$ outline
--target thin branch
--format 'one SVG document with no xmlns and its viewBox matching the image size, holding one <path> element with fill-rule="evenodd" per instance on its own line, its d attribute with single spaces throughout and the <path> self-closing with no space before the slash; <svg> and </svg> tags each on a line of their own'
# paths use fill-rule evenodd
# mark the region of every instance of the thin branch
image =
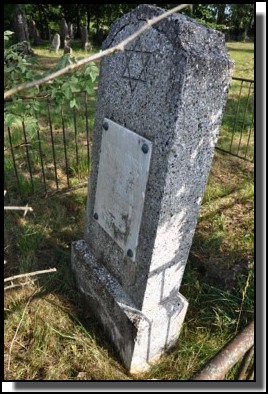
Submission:
<svg viewBox="0 0 268 394">
<path fill-rule="evenodd" d="M 47 322 L 47 326 L 51 328 L 50 329 L 59 335 L 64 338 L 75 340 L 77 341 L 79 339 L 76 337 L 67 335 L 60 332 L 53 327 L 48 323 Z"/>
<path fill-rule="evenodd" d="M 35 281 L 35 280 L 36 279 L 25 282 L 16 284 L 11 283 L 13 284 L 4 287 L 4 290 L 6 290 L 17 287 L 22 287 L 28 285 L 33 285 Z"/>
<path fill-rule="evenodd" d="M 4 206 L 4 210 L 23 210 L 24 212 L 24 216 L 26 216 L 27 212 L 30 212 L 28 211 L 32 212 L 33 210 L 32 208 L 27 205 L 23 207 L 15 206 Z"/>
<path fill-rule="evenodd" d="M 129 43 L 135 39 L 152 26 L 169 16 L 176 12 L 180 11 L 185 8 L 191 4 L 182 4 L 158 16 L 148 20 L 141 28 L 115 46 L 83 59 L 74 64 L 71 64 L 66 67 L 38 80 L 30 81 L 32 82 L 23 83 L 11 89 L 4 93 L 4 99 L 6 99 L 14 94 L 18 92 L 35 86 L 39 86 L 45 84 L 58 77 L 85 64 L 99 59 L 103 57 L 111 54 L 117 52 L 124 51 L 124 49 Z"/>
<path fill-rule="evenodd" d="M 7 151 L 17 149 L 22 147 L 31 146 L 33 145 L 29 143 L 25 144 L 27 143 L 20 143 L 20 144 L 10 147 L 4 147 L 4 151 Z M 36 141 L 39 142 L 39 140 Z"/>
<path fill-rule="evenodd" d="M 18 99 L 26 100 L 30 99 L 28 100 L 37 99 L 41 99 L 46 98 L 50 96 L 50 93 L 48 93 L 44 95 L 27 96 L 19 96 Z M 8 100 L 4 100 L 7 102 L 12 102 L 12 99 L 6 99 Z"/>
<path fill-rule="evenodd" d="M 4 279 L 4 282 L 11 281 L 16 279 L 25 277 L 38 275 L 41 274 L 55 272 L 57 271 L 56 268 L 52 268 L 50 269 L 37 271 L 29 273 L 16 275 L 16 276 L 9 277 Z"/>
</svg>

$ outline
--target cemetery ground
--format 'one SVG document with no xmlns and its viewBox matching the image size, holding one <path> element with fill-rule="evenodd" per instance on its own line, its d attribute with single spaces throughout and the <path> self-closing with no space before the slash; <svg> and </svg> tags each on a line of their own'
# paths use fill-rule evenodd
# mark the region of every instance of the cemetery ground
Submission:
<svg viewBox="0 0 268 394">
<path fill-rule="evenodd" d="M 131 376 L 125 371 L 99 326 L 78 298 L 72 273 L 70 268 L 71 242 L 83 238 L 83 232 L 87 191 L 86 186 L 53 194 L 47 197 L 29 194 L 26 202 L 34 209 L 24 217 L 22 212 L 8 211 L 5 215 L 5 276 L 56 267 L 57 272 L 30 279 L 27 285 L 5 291 L 5 380 L 130 380 L 134 379 L 187 380 L 215 354 L 218 350 L 253 318 L 254 302 L 254 275 L 253 271 L 254 227 L 253 201 L 254 195 L 254 173 L 253 164 L 233 156 L 216 151 L 181 289 L 181 293 L 189 300 L 189 306 L 184 325 L 177 344 L 146 374 Z M 234 77 L 253 78 L 253 43 L 227 43 L 231 57 L 236 61 Z M 42 68 L 52 68 L 61 54 L 49 53 L 47 47 L 34 48 Z M 91 134 L 94 120 L 94 98 L 92 98 L 89 123 Z M 87 165 L 80 165 L 80 176 L 86 180 Z M 230 380 L 234 379 L 238 365 L 226 377 Z M 20 205 L 20 200 L 13 197 L 8 205 Z M 223 123 L 221 133 L 227 132 L 227 125 Z M 64 165 L 60 170 L 64 175 Z"/>
</svg>

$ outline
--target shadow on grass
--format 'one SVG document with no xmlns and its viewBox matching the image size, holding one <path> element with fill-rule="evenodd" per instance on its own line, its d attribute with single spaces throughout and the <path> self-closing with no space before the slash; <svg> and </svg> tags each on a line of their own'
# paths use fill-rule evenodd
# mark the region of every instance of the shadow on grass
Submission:
<svg viewBox="0 0 268 394">
<path fill-rule="evenodd" d="M 245 52 L 254 54 L 254 48 L 250 49 L 246 49 L 242 48 L 234 47 L 228 44 L 228 50 L 231 50 L 236 52 L 239 51 L 244 53 Z"/>
</svg>

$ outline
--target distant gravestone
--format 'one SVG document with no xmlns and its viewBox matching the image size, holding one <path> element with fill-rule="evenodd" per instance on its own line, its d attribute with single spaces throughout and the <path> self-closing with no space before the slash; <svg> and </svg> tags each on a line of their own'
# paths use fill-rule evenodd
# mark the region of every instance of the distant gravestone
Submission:
<svg viewBox="0 0 268 394">
<path fill-rule="evenodd" d="M 67 35 L 68 37 L 68 26 L 65 19 L 63 18 L 62 17 L 60 24 L 60 47 L 63 48 L 64 48 L 64 41 L 66 37 Z"/>
<path fill-rule="evenodd" d="M 84 26 L 82 26 L 81 29 L 81 42 L 83 50 L 88 51 L 91 49 L 91 45 L 90 45 L 88 37 L 88 31 L 86 27 Z"/>
<path fill-rule="evenodd" d="M 60 47 L 60 35 L 57 33 L 55 33 L 55 34 L 52 41 L 50 49 L 50 51 L 53 51 L 58 52 L 58 51 Z"/>
<path fill-rule="evenodd" d="M 102 59 L 92 155 L 92 169 L 89 191 L 84 239 L 72 244 L 72 266 L 79 290 L 84 296 L 90 310 L 102 324 L 126 367 L 133 373 L 146 370 L 164 351 L 176 342 L 188 307 L 188 302 L 179 291 L 194 233 L 200 206 L 212 160 L 217 139 L 232 69 L 232 63 L 227 54 L 223 34 L 208 28 L 187 17 L 175 14 L 162 21 L 127 45 L 125 50 Z M 160 15 L 164 10 L 148 5 L 141 5 L 114 23 L 103 46 L 104 50 L 117 44 L 138 30 L 147 20 Z"/>
</svg>

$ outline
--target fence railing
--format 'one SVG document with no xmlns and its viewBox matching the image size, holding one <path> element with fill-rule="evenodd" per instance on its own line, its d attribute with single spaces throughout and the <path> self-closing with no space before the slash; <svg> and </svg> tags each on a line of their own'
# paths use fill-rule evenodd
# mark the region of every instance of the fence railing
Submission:
<svg viewBox="0 0 268 394">
<path fill-rule="evenodd" d="M 24 111 L 20 111 L 23 115 L 13 117 L 12 124 L 5 125 L 5 186 L 10 194 L 17 192 L 22 196 L 38 192 L 48 193 L 57 191 L 86 182 L 90 164 L 90 148 L 92 136 L 94 105 L 94 99 L 88 96 L 86 92 L 82 92 L 76 95 L 77 108 L 71 108 L 67 105 L 57 106 L 52 104 L 50 97 L 38 98 L 38 109 L 33 116 L 24 116 Z M 31 100 L 22 100 L 21 105 L 25 107 L 25 113 L 36 101 Z"/>
<path fill-rule="evenodd" d="M 233 77 L 231 85 L 229 90 L 227 103 L 224 114 L 218 142 L 217 149 L 242 159 L 250 161 L 254 161 L 254 80 L 242 78 Z"/>
<path fill-rule="evenodd" d="M 27 99 L 20 102 L 25 111 L 20 111 L 20 116 L 14 114 L 13 121 L 5 124 L 5 187 L 8 191 L 8 195 L 18 194 L 26 196 L 32 193 L 41 192 L 46 194 L 86 183 L 90 164 L 90 150 L 92 135 L 95 102 L 93 97 L 89 97 L 86 92 L 77 93 L 76 100 L 78 108 L 71 108 L 67 105 L 55 106 L 48 97 L 38 99 L 38 108 L 31 117 L 25 115 L 31 106 L 36 105 L 37 100 Z M 233 78 L 229 91 L 227 103 L 220 132 L 217 149 L 246 160 L 252 161 L 254 157 L 254 81 L 249 79 Z"/>
</svg>

